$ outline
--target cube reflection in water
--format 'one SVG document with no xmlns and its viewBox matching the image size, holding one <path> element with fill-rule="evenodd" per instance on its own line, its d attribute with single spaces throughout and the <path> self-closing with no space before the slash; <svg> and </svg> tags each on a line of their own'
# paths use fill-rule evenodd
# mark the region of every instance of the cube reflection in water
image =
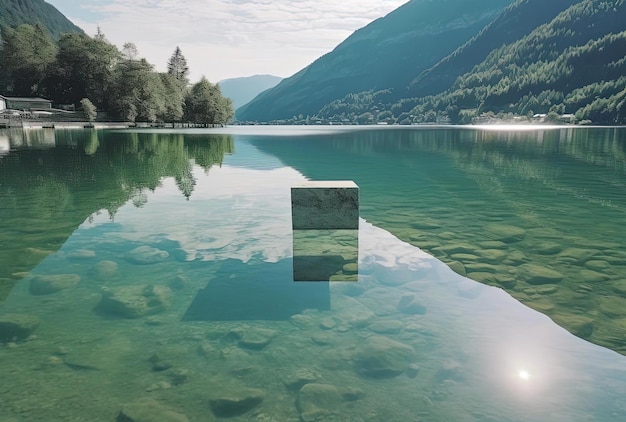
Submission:
<svg viewBox="0 0 626 422">
<path fill-rule="evenodd" d="M 293 265 L 294 281 L 358 281 L 358 238 L 359 216 L 359 187 L 352 181 L 308 181 L 291 188 L 293 243 Z"/>
<path fill-rule="evenodd" d="M 293 230 L 293 269 L 294 281 L 349 281 L 354 282 L 358 281 L 358 230 L 348 229 L 339 229 L 337 230 Z"/>
<path fill-rule="evenodd" d="M 206 287 L 198 291 L 183 317 L 184 321 L 224 321 L 247 320 L 288 320 L 291 316 L 301 313 L 307 309 L 330 310 L 330 296 L 329 283 L 294 283 L 291 279 L 291 259 L 286 259 L 273 263 L 266 262 L 244 263 L 236 259 L 230 259 L 221 263 L 213 279 L 209 281 Z"/>
</svg>

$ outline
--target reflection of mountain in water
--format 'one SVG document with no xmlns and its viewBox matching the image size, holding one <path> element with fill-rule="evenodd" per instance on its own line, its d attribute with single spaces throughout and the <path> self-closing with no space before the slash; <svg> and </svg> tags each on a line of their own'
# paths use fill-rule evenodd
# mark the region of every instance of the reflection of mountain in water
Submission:
<svg viewBox="0 0 626 422">
<path fill-rule="evenodd" d="M 174 177 L 180 192 L 188 198 L 192 195 L 195 183 L 192 171 L 194 162 L 207 171 L 214 165 L 221 165 L 225 155 L 233 152 L 233 141 L 231 136 L 166 134 L 158 133 L 129 133 L 123 136 L 114 132 L 86 131 L 79 130 L 63 131 L 40 130 L 18 131 L 4 131 L 11 148 L 9 153 L 0 156 L 0 280 L 0 301 L 7 295 L 14 282 L 39 263 L 43 258 L 57 250 L 80 224 L 96 213 L 105 210 L 113 217 L 119 207 L 131 200 L 138 207 L 145 203 L 145 189 L 155 190 L 163 178 Z"/>
<path fill-rule="evenodd" d="M 531 130 L 514 132 L 456 128 L 428 129 L 368 130 L 323 137 L 256 143 L 261 151 L 272 154 L 313 180 L 354 180 L 361 189 L 361 217 L 430 253 L 450 265 L 454 270 L 475 280 L 505 289 L 525 304 L 546 314 L 576 335 L 626 354 L 626 246 L 626 241 L 622 235 L 626 209 L 626 131 L 619 129 L 592 128 Z"/>
</svg>

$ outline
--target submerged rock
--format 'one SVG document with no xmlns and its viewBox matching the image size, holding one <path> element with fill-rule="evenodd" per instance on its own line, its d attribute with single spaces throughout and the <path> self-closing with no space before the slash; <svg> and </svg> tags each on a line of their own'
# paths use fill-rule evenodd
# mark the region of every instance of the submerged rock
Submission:
<svg viewBox="0 0 626 422">
<path fill-rule="evenodd" d="M 115 261 L 105 260 L 101 261 L 94 265 L 93 272 L 96 278 L 102 281 L 108 280 L 114 277 L 117 273 L 118 269 L 118 265 Z"/>
<path fill-rule="evenodd" d="M 73 274 L 60 274 L 58 275 L 38 275 L 33 277 L 30 281 L 30 293 L 34 295 L 47 295 L 55 293 L 61 290 L 75 286 L 81 281 L 80 276 Z"/>
<path fill-rule="evenodd" d="M 136 264 L 152 264 L 164 261 L 166 259 L 169 257 L 169 253 L 165 251 L 159 249 L 144 245 L 136 248 L 127 253 L 126 258 L 129 261 Z"/>
<path fill-rule="evenodd" d="M 355 354 L 354 358 L 354 362 L 357 372 L 362 375 L 374 378 L 390 378 L 401 374 L 406 371 L 416 358 L 413 348 L 407 345 L 382 336 L 369 338 L 364 347 Z"/>
<path fill-rule="evenodd" d="M 535 245 L 534 249 L 538 254 L 547 255 L 553 255 L 558 253 L 562 251 L 562 247 L 561 244 L 553 242 L 542 242 Z"/>
<path fill-rule="evenodd" d="M 520 274 L 529 284 L 538 285 L 543 284 L 558 283 L 564 278 L 563 274 L 551 269 L 535 264 L 526 263 L 520 266 Z"/>
<path fill-rule="evenodd" d="M 102 297 L 96 308 L 97 311 L 111 315 L 126 318 L 136 318 L 161 312 L 167 309 L 169 305 L 168 299 L 171 292 L 169 288 L 164 286 L 138 285 L 140 286 L 124 286 L 113 289 L 102 289 Z"/>
<path fill-rule="evenodd" d="M 506 243 L 512 243 L 520 241 L 525 237 L 526 231 L 520 227 L 497 223 L 499 224 L 491 224 L 485 227 L 486 235 L 493 240 L 500 241 Z"/>
<path fill-rule="evenodd" d="M 574 315 L 556 314 L 551 316 L 555 323 L 563 327 L 567 328 L 567 330 L 579 337 L 584 338 L 589 338 L 593 331 L 593 319 L 580 315 Z"/>
<path fill-rule="evenodd" d="M 603 273 L 597 271 L 586 269 L 582 269 L 579 274 L 581 279 L 587 282 L 591 282 L 595 283 L 598 282 L 602 282 L 610 279 L 611 278 L 607 275 Z"/>
<path fill-rule="evenodd" d="M 220 417 L 227 418 L 241 415 L 251 410 L 261 404 L 265 397 L 265 393 L 263 391 L 256 389 L 248 389 L 246 388 L 233 391 L 224 392 L 224 394 L 209 400 L 210 407 L 215 416 Z"/>
<path fill-rule="evenodd" d="M 288 390 L 296 392 L 300 390 L 304 385 L 317 382 L 321 379 L 321 375 L 309 369 L 300 369 L 300 370 L 284 379 L 283 378 L 283 383 Z"/>
<path fill-rule="evenodd" d="M 455 273 L 464 276 L 468 275 L 467 274 L 465 267 L 462 262 L 456 261 L 452 261 L 447 264 Z"/>
<path fill-rule="evenodd" d="M 567 248 L 561 252 L 558 256 L 559 260 L 565 262 L 569 262 L 577 264 L 582 264 L 601 251 L 593 249 L 577 248 Z"/>
<path fill-rule="evenodd" d="M 379 334 L 396 334 L 403 330 L 403 323 L 399 321 L 395 320 L 382 320 L 380 321 L 376 321 L 370 324 L 368 328 L 372 331 Z"/>
<path fill-rule="evenodd" d="M 32 315 L 26 314 L 8 314 L 6 315 L 0 315 L 0 341 L 6 342 L 26 339 L 32 334 L 39 325 L 40 322 L 38 318 Z"/>
<path fill-rule="evenodd" d="M 325 420 L 330 416 L 337 413 L 341 404 L 343 403 L 344 399 L 339 389 L 332 385 L 311 383 L 304 385 L 300 390 L 296 402 L 296 406 L 300 414 L 301 420 L 304 422 Z"/>
<path fill-rule="evenodd" d="M 188 418 L 184 414 L 173 411 L 160 404 L 159 402 L 151 398 L 143 398 L 124 405 L 121 410 L 116 420 L 118 422 L 188 422 Z"/>
<path fill-rule="evenodd" d="M 261 350 L 265 348 L 271 342 L 273 338 L 276 334 L 276 331 L 267 329 L 256 329 L 253 331 L 246 331 L 239 334 L 240 338 L 238 343 L 240 347 L 247 349 L 257 350 Z"/>
</svg>

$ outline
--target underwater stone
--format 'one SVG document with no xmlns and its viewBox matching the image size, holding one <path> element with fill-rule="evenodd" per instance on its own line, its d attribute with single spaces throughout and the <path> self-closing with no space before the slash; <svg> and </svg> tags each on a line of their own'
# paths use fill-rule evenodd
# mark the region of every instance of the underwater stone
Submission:
<svg viewBox="0 0 626 422">
<path fill-rule="evenodd" d="M 474 272 L 478 272 L 497 273 L 501 272 L 499 268 L 493 265 L 485 263 L 469 263 L 465 265 L 466 270 L 470 273 Z"/>
<path fill-rule="evenodd" d="M 584 316 L 578 315 L 555 314 L 550 316 L 554 321 L 554 322 L 563 327 L 567 327 L 567 330 L 579 337 L 584 338 L 588 338 L 592 335 L 593 329 L 593 319 Z"/>
<path fill-rule="evenodd" d="M 410 365 L 406 372 L 407 377 L 412 378 L 416 378 L 419 373 L 421 369 L 422 368 L 418 365 L 414 363 Z"/>
<path fill-rule="evenodd" d="M 134 402 L 126 404 L 123 406 L 116 420 L 118 422 L 188 422 L 188 418 L 183 414 L 171 410 L 165 407 L 155 400 L 151 398 L 143 398 Z"/>
<path fill-rule="evenodd" d="M 507 255 L 507 259 L 502 263 L 509 265 L 516 265 L 521 264 L 528 261 L 527 257 L 523 252 L 518 250 L 513 251 Z"/>
<path fill-rule="evenodd" d="M 190 284 L 188 280 L 188 279 L 181 275 L 177 275 L 172 279 L 168 282 L 168 285 L 171 289 L 176 290 L 182 290 L 189 286 Z"/>
<path fill-rule="evenodd" d="M 604 260 L 590 260 L 585 263 L 585 265 L 588 269 L 601 272 L 604 271 L 609 270 L 612 268 L 611 264 Z"/>
<path fill-rule="evenodd" d="M 294 392 L 298 391 L 306 384 L 314 383 L 321 379 L 321 374 L 316 373 L 309 369 L 301 369 L 294 374 L 290 376 L 283 380 L 283 383 L 287 389 Z"/>
<path fill-rule="evenodd" d="M 564 277 L 563 274 L 551 269 L 535 264 L 528 264 L 530 263 L 520 266 L 520 273 L 526 281 L 530 284 L 536 285 L 556 283 L 561 281 Z"/>
<path fill-rule="evenodd" d="M 465 243 L 454 243 L 452 244 L 448 244 L 435 248 L 436 251 L 441 251 L 448 255 L 457 254 L 467 254 L 474 255 L 478 252 L 478 248 L 473 245 Z"/>
<path fill-rule="evenodd" d="M 498 264 L 506 258 L 506 252 L 498 249 L 486 249 L 478 251 L 480 258 L 480 262 L 485 262 L 491 264 Z"/>
<path fill-rule="evenodd" d="M 262 350 L 270 343 L 272 339 L 276 334 L 275 330 L 261 329 L 257 329 L 254 331 L 247 331 L 242 334 L 238 343 L 240 347 L 253 350 Z"/>
<path fill-rule="evenodd" d="M 64 289 L 72 287 L 80 282 L 80 276 L 73 274 L 60 274 L 58 275 L 38 275 L 31 279 L 30 284 L 30 293 L 34 295 L 45 295 L 52 294 Z"/>
<path fill-rule="evenodd" d="M 559 259 L 566 261 L 573 261 L 574 263 L 581 264 L 588 260 L 595 255 L 599 253 L 599 250 L 580 248 L 567 248 L 558 255 Z"/>
<path fill-rule="evenodd" d="M 344 400 L 338 388 L 332 385 L 311 383 L 304 385 L 300 390 L 296 402 L 296 406 L 300 414 L 301 420 L 304 422 L 325 420 L 335 413 Z"/>
<path fill-rule="evenodd" d="M 5 342 L 9 341 L 22 340 L 28 338 L 35 330 L 38 326 L 40 322 L 38 318 L 32 315 L 26 314 L 8 314 L 6 315 L 0 315 L 0 340 Z"/>
<path fill-rule="evenodd" d="M 562 247 L 560 244 L 553 242 L 541 242 L 534 246 L 535 251 L 539 254 L 546 255 L 553 255 L 558 253 L 562 251 Z"/>
<path fill-rule="evenodd" d="M 452 261 L 447 264 L 455 273 L 464 276 L 468 275 L 467 274 L 465 267 L 461 262 L 457 261 Z"/>
<path fill-rule="evenodd" d="M 325 333 L 315 333 L 311 336 L 311 340 L 316 344 L 321 346 L 325 346 L 330 345 L 335 343 L 335 337 L 329 334 Z"/>
<path fill-rule="evenodd" d="M 517 283 L 516 278 L 505 273 L 500 273 L 476 272 L 472 272 L 467 275 L 473 280 L 478 281 L 482 283 L 493 285 L 500 285 L 506 288 L 510 289 L 515 287 Z"/>
<path fill-rule="evenodd" d="M 209 405 L 215 416 L 227 418 L 241 415 L 251 410 L 261 404 L 265 397 L 265 393 L 263 391 L 256 389 L 241 389 L 236 391 L 228 392 L 221 396 L 209 400 Z"/>
<path fill-rule="evenodd" d="M 172 367 L 173 366 L 171 363 L 164 359 L 156 353 L 150 357 L 148 361 L 152 364 L 152 370 L 156 372 L 158 372 L 166 370 Z"/>
<path fill-rule="evenodd" d="M 189 374 L 189 370 L 184 368 L 174 368 L 167 374 L 171 382 L 171 384 L 176 386 L 181 385 L 187 381 Z"/>
<path fill-rule="evenodd" d="M 291 188 L 292 216 L 292 226 L 294 230 L 305 229 L 358 229 L 359 221 L 359 187 L 352 181 L 310 181 Z"/>
<path fill-rule="evenodd" d="M 611 278 L 607 275 L 600 272 L 595 271 L 586 269 L 582 269 L 579 273 L 581 279 L 587 282 L 602 282 L 610 279 Z"/>
<path fill-rule="evenodd" d="M 105 281 L 112 278 L 116 275 L 118 269 L 118 265 L 115 261 L 105 260 L 101 261 L 94 265 L 93 270 L 95 277 L 102 281 Z"/>
<path fill-rule="evenodd" d="M 400 332 L 403 328 L 402 322 L 395 320 L 384 320 L 382 321 L 376 321 L 369 325 L 369 329 L 374 332 L 380 334 L 396 334 Z"/>
<path fill-rule="evenodd" d="M 502 224 L 491 224 L 485 227 L 486 232 L 486 236 L 494 240 L 500 241 L 506 243 L 512 243 L 520 241 L 525 237 L 526 231 L 519 227 L 510 225 Z"/>
<path fill-rule="evenodd" d="M 144 245 L 136 248 L 127 253 L 126 259 L 131 262 L 137 264 L 144 264 L 144 265 L 157 263 L 163 261 L 169 257 L 169 253 L 165 251 L 159 249 Z"/>
<path fill-rule="evenodd" d="M 626 315 L 626 299 L 621 297 L 609 296 L 599 296 L 597 299 L 598 309 L 600 312 L 610 317 L 620 317 Z"/>
<path fill-rule="evenodd" d="M 161 312 L 167 309 L 169 305 L 168 298 L 171 292 L 169 288 L 162 286 L 141 285 L 139 286 L 124 286 L 113 289 L 106 288 L 102 290 L 102 297 L 96 308 L 97 311 L 116 316 L 127 318 L 136 318 Z"/>
<path fill-rule="evenodd" d="M 401 374 L 407 370 L 416 357 L 414 350 L 409 346 L 382 336 L 369 338 L 364 347 L 355 354 L 354 361 L 357 372 L 362 375 L 374 378 L 390 378 Z"/>
<path fill-rule="evenodd" d="M 330 330 L 336 327 L 337 323 L 336 322 L 333 318 L 324 318 L 320 323 L 320 328 L 326 330 Z"/>
</svg>

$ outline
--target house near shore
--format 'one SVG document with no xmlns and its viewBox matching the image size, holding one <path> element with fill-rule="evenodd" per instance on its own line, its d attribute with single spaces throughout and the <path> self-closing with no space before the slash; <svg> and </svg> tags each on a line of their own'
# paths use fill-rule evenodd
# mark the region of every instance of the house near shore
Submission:
<svg viewBox="0 0 626 422">
<path fill-rule="evenodd" d="M 6 110 L 33 111 L 44 111 L 52 109 L 52 102 L 53 101 L 37 97 L 7 97 L 0 95 L 0 114 Z"/>
</svg>

